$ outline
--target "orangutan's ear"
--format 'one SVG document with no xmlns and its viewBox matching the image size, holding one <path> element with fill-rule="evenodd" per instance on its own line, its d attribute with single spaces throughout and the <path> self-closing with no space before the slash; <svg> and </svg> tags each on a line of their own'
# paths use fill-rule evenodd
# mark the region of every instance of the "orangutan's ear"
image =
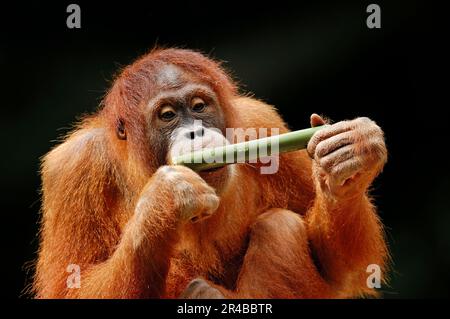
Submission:
<svg viewBox="0 0 450 319">
<path fill-rule="evenodd" d="M 117 121 L 116 131 L 117 137 L 121 140 L 126 140 L 127 138 L 126 130 L 125 125 L 125 123 L 123 119 L 119 118 Z"/>
</svg>

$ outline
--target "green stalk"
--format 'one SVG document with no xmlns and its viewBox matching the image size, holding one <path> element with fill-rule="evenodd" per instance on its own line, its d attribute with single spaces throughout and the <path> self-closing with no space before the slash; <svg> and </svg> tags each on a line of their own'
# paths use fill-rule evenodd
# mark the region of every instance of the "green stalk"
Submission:
<svg viewBox="0 0 450 319">
<path fill-rule="evenodd" d="M 325 127 L 325 125 L 311 128 L 295 131 L 245 142 L 218 147 L 200 150 L 172 158 L 172 164 L 179 165 L 184 165 L 196 171 L 206 170 L 223 166 L 230 164 L 246 162 L 260 158 L 281 153 L 304 149 L 315 132 Z"/>
</svg>

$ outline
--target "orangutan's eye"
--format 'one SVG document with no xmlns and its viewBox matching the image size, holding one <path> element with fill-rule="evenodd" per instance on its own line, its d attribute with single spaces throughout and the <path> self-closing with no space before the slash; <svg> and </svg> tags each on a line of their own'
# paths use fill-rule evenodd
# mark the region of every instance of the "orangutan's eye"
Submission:
<svg viewBox="0 0 450 319">
<path fill-rule="evenodd" d="M 161 119 L 164 121 L 169 121 L 173 120 L 176 116 L 176 113 L 173 107 L 169 105 L 166 105 L 162 107 L 159 114 L 160 119 Z"/>
<path fill-rule="evenodd" d="M 192 109 L 195 112 L 199 112 L 197 113 L 203 112 L 206 107 L 206 104 L 204 100 L 198 97 L 194 97 L 196 98 L 193 98 L 191 103 Z"/>
</svg>

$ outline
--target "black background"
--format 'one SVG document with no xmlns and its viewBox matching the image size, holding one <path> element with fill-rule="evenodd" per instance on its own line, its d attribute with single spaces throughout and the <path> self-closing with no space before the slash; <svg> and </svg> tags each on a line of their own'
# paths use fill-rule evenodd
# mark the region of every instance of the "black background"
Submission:
<svg viewBox="0 0 450 319">
<path fill-rule="evenodd" d="M 196 49 L 225 62 L 225 66 L 242 85 L 242 92 L 252 92 L 258 97 L 276 106 L 293 130 L 309 127 L 309 115 L 313 112 L 321 113 L 336 121 L 362 116 L 371 117 L 384 129 L 390 156 L 383 174 L 376 180 L 372 191 L 386 228 L 394 262 L 390 286 L 383 288 L 384 298 L 437 297 L 448 296 L 450 256 L 449 172 L 445 158 L 445 102 L 436 99 L 443 89 L 443 85 L 438 85 L 437 76 L 441 72 L 439 44 L 446 40 L 437 33 L 441 27 L 434 13 L 444 9 L 414 1 L 379 2 L 382 12 L 382 29 L 368 29 L 365 23 L 367 2 L 320 1 L 287 3 L 201 2 L 178 4 L 169 1 L 155 6 L 154 1 L 121 3 L 73 1 L 81 6 L 81 29 L 67 29 L 66 24 L 68 2 L 55 3 L 34 2 L 0 5 L 0 67 L 2 146 L 1 167 L 2 221 L 2 278 L 0 288 L 2 295 L 17 298 L 33 273 L 26 271 L 26 264 L 35 258 L 40 202 L 39 159 L 56 143 L 55 139 L 64 134 L 79 115 L 94 111 L 117 70 L 152 48 L 155 44 Z"/>
</svg>

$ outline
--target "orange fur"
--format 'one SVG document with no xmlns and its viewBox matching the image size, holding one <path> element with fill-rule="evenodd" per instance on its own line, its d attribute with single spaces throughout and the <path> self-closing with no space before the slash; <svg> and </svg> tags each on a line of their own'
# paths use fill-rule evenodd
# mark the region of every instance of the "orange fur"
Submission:
<svg viewBox="0 0 450 319">
<path fill-rule="evenodd" d="M 100 111 L 85 120 L 64 141 L 45 156 L 42 165 L 43 214 L 39 255 L 33 288 L 37 298 L 124 298 L 177 297 L 191 280 L 199 276 L 206 278 L 227 297 L 325 298 L 334 297 L 350 297 L 374 293 L 366 287 L 366 265 L 376 263 L 384 267 L 387 256 L 381 225 L 367 195 L 335 203 L 326 199 L 319 186 L 314 183 L 311 160 L 304 150 L 281 155 L 278 173 L 271 175 L 260 175 L 258 165 L 235 165 L 234 177 L 221 195 L 219 208 L 212 217 L 200 223 L 181 225 L 175 216 L 170 184 L 164 184 L 154 164 L 154 158 L 145 136 L 145 122 L 139 108 L 153 93 L 152 72 L 162 63 L 172 63 L 198 76 L 217 92 L 229 127 L 279 128 L 281 133 L 289 130 L 274 108 L 255 99 L 239 96 L 233 83 L 216 63 L 191 50 L 155 50 L 124 70 L 116 80 Z M 66 268 L 70 263 L 81 266 L 81 289 L 69 289 L 66 285 Z M 114 126 L 119 116 L 128 124 L 130 139 L 121 142 L 115 137 Z M 135 206 L 144 197 L 150 199 L 142 205 L 146 206 L 145 215 Z"/>
</svg>

